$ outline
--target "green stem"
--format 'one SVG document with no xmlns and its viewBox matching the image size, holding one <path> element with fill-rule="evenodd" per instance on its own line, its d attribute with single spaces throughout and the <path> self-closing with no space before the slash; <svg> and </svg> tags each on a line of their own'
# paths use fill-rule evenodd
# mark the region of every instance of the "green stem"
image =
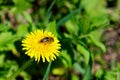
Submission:
<svg viewBox="0 0 120 80">
<path fill-rule="evenodd" d="M 9 77 L 8 76 L 7 80 L 13 80 L 18 74 L 29 66 L 34 59 L 35 58 L 32 58 L 29 60 L 20 68 L 13 74 Z"/>
<path fill-rule="evenodd" d="M 52 61 L 51 61 L 48 66 L 44 76 L 42 80 L 46 80 L 46 78 L 47 78 L 49 74 Z"/>
<path fill-rule="evenodd" d="M 56 1 L 57 0 L 53 0 L 47 11 L 47 14 L 49 14 L 54 5 Z"/>
</svg>

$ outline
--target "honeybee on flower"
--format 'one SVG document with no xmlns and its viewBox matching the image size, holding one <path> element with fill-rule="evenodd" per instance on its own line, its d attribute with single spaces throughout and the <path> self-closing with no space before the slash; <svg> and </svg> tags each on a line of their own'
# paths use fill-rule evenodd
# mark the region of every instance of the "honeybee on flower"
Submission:
<svg viewBox="0 0 120 80">
<path fill-rule="evenodd" d="M 58 57 L 60 52 L 59 49 L 61 48 L 61 44 L 60 44 L 58 39 L 50 32 L 41 30 L 34 30 L 36 31 L 32 32 L 26 36 L 26 38 L 22 40 L 23 51 L 24 50 L 26 50 L 25 54 L 26 54 L 32 58 L 34 57 L 36 61 L 37 61 L 39 62 L 41 58 L 44 63 L 46 59 L 49 63 L 51 60 L 57 59 L 56 58 L 57 55 Z"/>
</svg>

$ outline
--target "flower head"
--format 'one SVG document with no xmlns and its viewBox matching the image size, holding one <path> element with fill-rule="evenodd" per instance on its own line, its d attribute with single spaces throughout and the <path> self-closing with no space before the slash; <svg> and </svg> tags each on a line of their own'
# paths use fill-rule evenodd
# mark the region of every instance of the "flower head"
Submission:
<svg viewBox="0 0 120 80">
<path fill-rule="evenodd" d="M 42 57 L 42 60 L 44 63 L 46 59 L 49 63 L 52 59 L 53 60 L 57 58 L 55 57 L 59 55 L 59 50 L 61 47 L 60 48 L 61 44 L 60 46 L 59 41 L 51 32 L 40 30 L 34 30 L 36 31 L 29 33 L 31 34 L 28 34 L 26 38 L 22 40 L 23 51 L 24 50 L 26 50 L 25 54 L 26 54 L 32 58 L 34 57 L 36 61 L 37 61 L 39 62 Z"/>
</svg>

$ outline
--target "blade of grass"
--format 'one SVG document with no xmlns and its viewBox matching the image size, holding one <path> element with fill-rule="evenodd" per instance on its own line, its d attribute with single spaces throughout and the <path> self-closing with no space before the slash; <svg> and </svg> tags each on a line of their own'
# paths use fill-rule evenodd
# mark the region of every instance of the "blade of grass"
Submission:
<svg viewBox="0 0 120 80">
<path fill-rule="evenodd" d="M 46 17 L 44 23 L 44 25 L 48 24 L 50 18 L 52 14 L 52 11 L 51 11 L 56 1 L 57 0 L 53 0 L 46 13 Z"/>
<path fill-rule="evenodd" d="M 81 7 L 79 7 L 79 8 L 69 14 L 60 20 L 58 21 L 57 26 L 58 28 L 68 20 L 74 15 L 79 12 L 81 11 Z"/>
<path fill-rule="evenodd" d="M 44 76 L 42 80 L 46 80 L 46 78 L 47 78 L 49 74 L 52 61 L 48 64 L 48 66 Z"/>
<path fill-rule="evenodd" d="M 57 0 L 53 0 L 53 1 L 47 11 L 47 14 L 49 14 L 56 1 Z"/>
</svg>

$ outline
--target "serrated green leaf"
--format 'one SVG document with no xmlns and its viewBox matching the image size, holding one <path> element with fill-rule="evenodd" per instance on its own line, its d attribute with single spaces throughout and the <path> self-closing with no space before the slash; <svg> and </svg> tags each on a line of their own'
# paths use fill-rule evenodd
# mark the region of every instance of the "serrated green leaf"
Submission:
<svg viewBox="0 0 120 80">
<path fill-rule="evenodd" d="M 77 46 L 77 50 L 83 55 L 85 59 L 85 63 L 88 64 L 90 55 L 89 51 L 83 46 L 79 44 Z"/>
<path fill-rule="evenodd" d="M 107 15 L 105 16 L 106 15 L 101 15 L 95 18 L 93 18 L 92 22 L 93 20 L 93 25 L 92 23 L 91 28 L 98 27 L 99 28 L 103 28 L 109 25 L 110 23 Z"/>
<path fill-rule="evenodd" d="M 106 49 L 105 45 L 101 42 L 100 42 L 99 38 L 100 40 L 100 35 L 99 31 L 95 31 L 90 34 L 89 35 L 90 40 L 98 47 L 104 52 L 106 51 Z"/>
</svg>

